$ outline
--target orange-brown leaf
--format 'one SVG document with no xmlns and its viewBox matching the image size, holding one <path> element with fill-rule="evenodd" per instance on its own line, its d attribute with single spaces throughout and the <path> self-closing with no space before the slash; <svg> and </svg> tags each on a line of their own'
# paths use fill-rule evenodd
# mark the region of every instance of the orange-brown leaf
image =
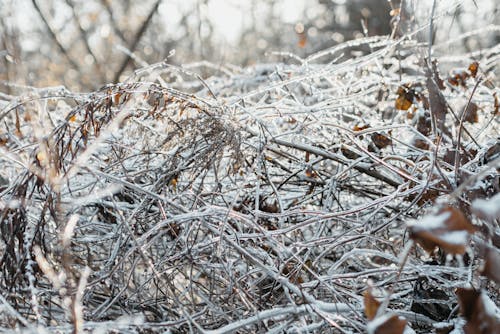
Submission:
<svg viewBox="0 0 500 334">
<path fill-rule="evenodd" d="M 117 105 L 119 104 L 121 95 L 123 94 L 119 93 L 116 93 L 114 96 L 114 104 Z"/>
<path fill-rule="evenodd" d="M 5 146 L 8 142 L 8 135 L 6 134 L 0 134 L 0 146 Z"/>
<path fill-rule="evenodd" d="M 353 131 L 360 131 L 370 128 L 370 125 L 368 124 L 357 124 L 353 127 Z"/>
<path fill-rule="evenodd" d="M 408 100 L 405 96 L 401 96 L 397 98 L 395 104 L 395 108 L 399 110 L 408 110 L 411 106 L 412 105 L 412 101 Z"/>
<path fill-rule="evenodd" d="M 304 48 L 306 46 L 307 42 L 307 37 L 306 33 L 300 33 L 302 34 L 298 34 L 299 40 L 297 44 L 299 48 Z"/>
<path fill-rule="evenodd" d="M 401 9 L 400 7 L 396 8 L 395 8 L 391 10 L 389 14 L 391 15 L 389 16 L 393 16 L 392 17 L 400 15 Z"/>
<path fill-rule="evenodd" d="M 305 171 L 305 175 L 310 178 L 316 178 L 318 176 L 317 172 L 310 167 L 307 167 Z"/>
<path fill-rule="evenodd" d="M 373 295 L 370 288 L 364 292 L 363 297 L 364 295 L 364 308 L 365 314 L 368 319 L 369 320 L 373 320 L 375 317 L 378 309 L 380 305 L 380 303 Z"/>
<path fill-rule="evenodd" d="M 469 65 L 468 69 L 470 72 L 472 77 L 475 78 L 477 74 L 479 66 L 479 63 L 475 61 Z"/>
<path fill-rule="evenodd" d="M 174 177 L 170 180 L 170 184 L 172 188 L 174 191 L 177 190 L 178 179 L 177 175 L 176 177 Z"/>
<path fill-rule="evenodd" d="M 413 89 L 407 86 L 400 86 L 397 91 L 398 98 L 396 100 L 395 105 L 396 109 L 403 110 L 408 110 L 411 106 L 415 97 L 415 93 Z"/>
</svg>

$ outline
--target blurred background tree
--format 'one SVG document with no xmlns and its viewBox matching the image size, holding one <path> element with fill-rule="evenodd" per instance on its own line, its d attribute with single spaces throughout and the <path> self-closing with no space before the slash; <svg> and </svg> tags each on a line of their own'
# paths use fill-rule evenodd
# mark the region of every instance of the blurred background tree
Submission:
<svg viewBox="0 0 500 334">
<path fill-rule="evenodd" d="M 212 63 L 212 73 L 220 64 L 241 66 L 280 60 L 270 54 L 274 51 L 288 52 L 301 57 L 348 40 L 375 35 L 400 36 L 427 22 L 432 1 L 388 0 L 184 0 L 139 0 L 1 0 L 0 7 L 0 92 L 8 93 L 18 85 L 43 86 L 63 85 L 72 90 L 85 91 L 96 89 L 107 83 L 123 80 L 136 68 L 167 59 L 170 64 L 199 63 L 203 75 L 209 67 L 206 62 Z M 450 18 L 444 27 L 437 27 L 437 40 L 445 40 L 454 33 L 470 31 L 491 24 L 500 25 L 498 12 L 500 6 L 495 0 L 438 1 L 438 5 L 450 7 Z M 451 45 L 468 51 L 499 42 L 497 33 L 479 41 L 469 37 L 464 45 Z M 175 48 L 175 56 L 168 57 Z"/>
</svg>

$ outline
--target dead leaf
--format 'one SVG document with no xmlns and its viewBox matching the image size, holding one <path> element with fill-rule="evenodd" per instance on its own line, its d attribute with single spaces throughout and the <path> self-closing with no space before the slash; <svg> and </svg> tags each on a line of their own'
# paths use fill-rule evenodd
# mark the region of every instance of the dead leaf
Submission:
<svg viewBox="0 0 500 334">
<path fill-rule="evenodd" d="M 360 131 L 370 128 L 370 125 L 368 124 L 357 124 L 353 127 L 353 131 Z"/>
<path fill-rule="evenodd" d="M 496 93 L 497 92 L 493 93 L 494 100 L 494 104 L 493 115 L 495 116 L 500 114 L 500 105 L 499 100 Z"/>
<path fill-rule="evenodd" d="M 478 123 L 479 120 L 478 115 L 478 110 L 479 108 L 476 103 L 472 102 L 468 104 L 466 110 L 464 111 L 465 115 L 464 117 L 464 121 L 471 123 Z"/>
<path fill-rule="evenodd" d="M 392 17 L 400 15 L 401 9 L 400 7 L 396 8 L 395 8 L 391 10 L 389 14 L 390 14 L 391 18 Z"/>
<path fill-rule="evenodd" d="M 430 109 L 434 119 L 435 119 L 436 128 L 440 130 L 443 133 L 449 134 L 449 130 L 445 127 L 445 123 L 447 110 L 447 105 L 446 101 L 437 84 L 434 79 L 437 74 L 435 70 L 427 67 L 425 72 L 427 80 L 426 79 L 426 84 L 429 94 Z"/>
<path fill-rule="evenodd" d="M 437 214 L 431 214 L 424 217 L 419 221 L 410 226 L 410 237 L 422 246 L 426 251 L 430 253 L 434 251 L 437 246 L 448 253 L 455 254 L 464 254 L 469 238 L 469 234 L 474 233 L 476 229 L 468 220 L 459 209 L 449 206 L 440 209 Z"/>
<path fill-rule="evenodd" d="M 15 132 L 18 137 L 21 138 L 23 137 L 21 130 L 20 119 L 18 110 L 16 108 L 16 114 L 15 127 L 16 131 Z"/>
<path fill-rule="evenodd" d="M 403 334 L 407 323 L 407 320 L 404 318 L 395 314 L 386 314 L 376 318 L 368 323 L 367 328 L 367 332 L 370 334 Z"/>
<path fill-rule="evenodd" d="M 307 37 L 306 33 L 300 33 L 302 34 L 298 34 L 299 42 L 298 40 L 297 46 L 300 48 L 304 48 L 306 46 L 307 42 Z"/>
<path fill-rule="evenodd" d="M 500 284 L 500 253 L 497 248 L 489 247 L 485 249 L 485 260 L 483 268 L 481 272 L 482 275 L 487 277 L 495 282 L 497 285 Z"/>
<path fill-rule="evenodd" d="M 342 146 L 341 149 L 342 154 L 346 157 L 352 160 L 358 159 L 360 156 L 359 154 L 353 151 L 346 147 Z"/>
<path fill-rule="evenodd" d="M 426 111 L 417 113 L 417 122 L 416 127 L 419 132 L 424 135 L 427 136 L 431 133 L 432 127 L 431 117 L 430 113 L 427 109 Z"/>
<path fill-rule="evenodd" d="M 463 327 L 465 334 L 500 334 L 500 322 L 496 315 L 497 309 L 495 304 L 484 292 L 466 288 L 458 288 L 456 291 L 458 298 L 461 313 L 467 321 L 464 327 Z"/>
<path fill-rule="evenodd" d="M 470 72 L 472 77 L 475 78 L 477 74 L 479 66 L 479 64 L 476 60 L 475 62 L 471 63 L 468 68 L 469 72 Z"/>
<path fill-rule="evenodd" d="M 429 142 L 423 139 L 419 138 L 414 138 L 411 144 L 417 148 L 421 149 L 422 150 L 429 150 L 430 146 Z"/>
<path fill-rule="evenodd" d="M 307 167 L 305 171 L 305 173 L 306 177 L 313 178 L 319 177 L 318 176 L 317 172 L 310 167 Z"/>
<path fill-rule="evenodd" d="M 381 149 L 386 147 L 392 144 L 392 142 L 391 138 L 390 138 L 384 134 L 376 132 L 371 135 L 371 139 L 377 148 Z"/>
<path fill-rule="evenodd" d="M 278 213 L 280 212 L 279 207 L 277 201 L 272 202 L 264 201 L 259 205 L 259 210 L 264 212 L 271 213 Z"/>
<path fill-rule="evenodd" d="M 8 142 L 8 135 L 6 134 L 0 134 L 0 146 L 5 146 Z"/>
<path fill-rule="evenodd" d="M 120 98 L 122 94 L 119 92 L 115 94 L 114 97 L 114 104 L 117 105 L 120 103 Z"/>
<path fill-rule="evenodd" d="M 395 103 L 395 108 L 401 110 L 408 110 L 411 106 L 413 103 L 413 99 L 414 101 L 415 94 L 414 90 L 407 86 L 400 86 L 398 89 L 397 94 L 398 96 Z"/>
<path fill-rule="evenodd" d="M 444 90 L 445 88 L 444 83 L 439 74 L 439 71 L 437 65 L 437 60 L 433 60 L 432 63 L 432 71 L 434 80 L 438 86 L 440 90 Z"/>
<path fill-rule="evenodd" d="M 500 193 L 499 193 L 488 199 L 474 199 L 471 206 L 472 212 L 478 217 L 484 220 L 493 222 L 497 219 L 500 219 Z"/>
<path fill-rule="evenodd" d="M 364 299 L 364 308 L 365 314 L 368 320 L 373 320 L 375 317 L 378 309 L 381 303 L 373 296 L 371 288 L 368 288 L 364 293 L 363 295 Z"/>
</svg>

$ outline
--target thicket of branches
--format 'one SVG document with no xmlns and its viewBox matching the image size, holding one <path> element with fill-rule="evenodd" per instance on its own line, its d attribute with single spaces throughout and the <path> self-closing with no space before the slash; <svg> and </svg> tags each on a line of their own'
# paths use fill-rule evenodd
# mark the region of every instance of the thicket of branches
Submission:
<svg viewBox="0 0 500 334">
<path fill-rule="evenodd" d="M 359 38 L 303 57 L 281 53 L 287 60 L 242 68 L 205 63 L 175 67 L 166 61 L 143 67 L 123 82 L 107 85 L 92 93 L 75 93 L 64 87 L 42 88 L 25 87 L 21 93 L 0 95 L 0 249 L 1 329 L 38 333 L 95 331 L 133 333 L 162 332 L 277 332 L 388 333 L 435 332 L 495 333 L 499 327 L 498 313 L 500 188 L 499 91 L 496 73 L 500 55 L 498 44 L 462 54 L 428 58 L 449 44 L 428 45 L 414 38 L 429 26 L 425 24 L 408 34 Z M 457 37 L 458 44 L 464 39 L 499 36 L 500 27 L 493 25 Z M 438 10 L 434 14 L 437 21 L 448 13 Z"/>
<path fill-rule="evenodd" d="M 268 61 L 289 61 L 284 57 L 269 57 L 273 52 L 286 51 L 304 57 L 346 41 L 363 37 L 387 35 L 398 37 L 416 31 L 418 27 L 427 24 L 430 13 L 429 2 L 392 0 L 352 0 L 348 1 L 314 0 L 257 0 L 246 3 L 236 0 L 170 0 L 119 1 L 99 0 L 4 0 L 0 9 L 0 78 L 4 93 L 17 94 L 14 84 L 41 87 L 64 85 L 73 91 L 86 92 L 95 90 L 108 83 L 116 83 L 128 76 L 133 69 L 168 59 L 169 63 L 179 65 L 208 61 L 216 66 L 212 69 L 200 67 L 199 71 L 203 76 L 213 74 L 219 64 L 245 66 Z M 434 30 L 434 41 L 439 44 L 454 38 L 459 34 L 481 29 L 488 24 L 500 24 L 499 5 L 492 0 L 483 0 L 479 6 L 475 0 L 455 0 L 438 4 L 441 15 Z M 499 43 L 500 39 L 494 34 L 483 34 L 480 39 L 468 36 L 439 50 L 439 54 L 474 51 Z M 235 26 L 223 25 L 226 29 L 240 32 L 234 41 L 226 40 L 219 30 L 225 18 L 212 18 L 214 3 L 224 3 L 230 14 L 241 14 L 241 22 L 235 22 Z M 283 12 L 296 12 L 297 21 L 284 21 Z M 428 33 L 414 34 L 412 38 L 425 43 L 428 39 Z M 293 3 L 297 8 L 290 9 Z M 173 49 L 177 54 L 171 56 Z M 344 54 L 347 59 L 352 55 Z"/>
</svg>

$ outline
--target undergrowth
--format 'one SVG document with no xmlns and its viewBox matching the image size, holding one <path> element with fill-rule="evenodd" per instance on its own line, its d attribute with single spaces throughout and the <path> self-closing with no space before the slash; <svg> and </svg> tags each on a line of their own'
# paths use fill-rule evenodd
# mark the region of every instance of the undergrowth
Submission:
<svg viewBox="0 0 500 334">
<path fill-rule="evenodd" d="M 371 37 L 342 44 L 303 59 L 297 57 L 247 68 L 221 67 L 211 76 L 200 78 L 195 70 L 160 63 L 137 71 L 127 82 L 110 85 L 90 94 L 76 94 L 62 87 L 47 88 L 15 87 L 19 95 L 1 95 L 0 128 L 1 330 L 15 329 L 25 332 L 117 332 L 126 333 L 173 332 L 285 332 L 379 333 L 442 332 L 491 333 L 498 328 L 498 315 L 490 303 L 498 303 L 499 177 L 500 162 L 498 82 L 494 72 L 500 57 L 500 46 L 458 56 L 428 60 L 426 47 L 406 38 Z M 491 332 L 476 329 L 478 315 L 491 328 Z"/>
</svg>

